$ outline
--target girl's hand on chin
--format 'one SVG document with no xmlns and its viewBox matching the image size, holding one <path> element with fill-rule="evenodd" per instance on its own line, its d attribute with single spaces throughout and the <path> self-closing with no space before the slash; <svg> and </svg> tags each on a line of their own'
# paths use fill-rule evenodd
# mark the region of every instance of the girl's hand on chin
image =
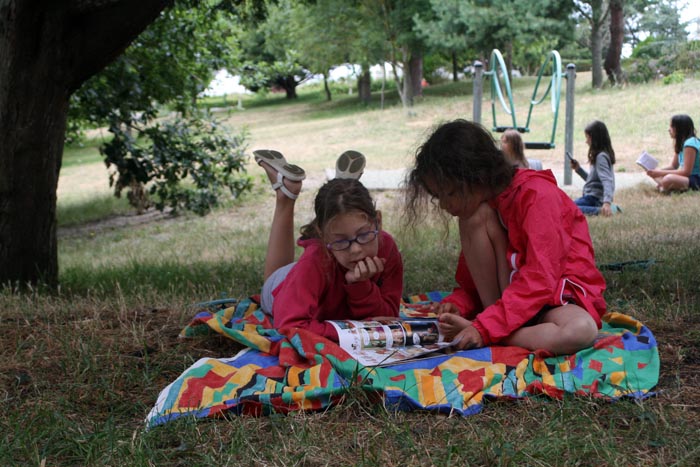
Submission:
<svg viewBox="0 0 700 467">
<path fill-rule="evenodd" d="M 355 267 L 347 271 L 345 275 L 346 282 L 349 284 L 366 280 L 368 280 L 372 277 L 383 272 L 386 259 L 375 256 L 376 257 L 368 257 L 361 260 L 356 263 Z"/>
</svg>

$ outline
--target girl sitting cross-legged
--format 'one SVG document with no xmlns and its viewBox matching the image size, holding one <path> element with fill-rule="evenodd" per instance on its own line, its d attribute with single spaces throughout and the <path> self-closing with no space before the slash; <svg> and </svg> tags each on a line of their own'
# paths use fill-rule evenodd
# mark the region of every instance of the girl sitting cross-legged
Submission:
<svg viewBox="0 0 700 467">
<path fill-rule="evenodd" d="M 675 191 L 700 190 L 700 140 L 697 136 L 693 121 L 690 116 L 682 114 L 672 116 L 669 127 L 669 134 L 673 141 L 673 157 L 669 166 L 651 170 L 645 172 L 656 182 L 659 192 L 666 193 Z"/>
</svg>

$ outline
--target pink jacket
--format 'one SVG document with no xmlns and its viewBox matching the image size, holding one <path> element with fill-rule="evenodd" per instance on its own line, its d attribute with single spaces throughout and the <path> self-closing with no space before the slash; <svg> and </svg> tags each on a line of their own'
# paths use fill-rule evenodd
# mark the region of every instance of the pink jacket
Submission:
<svg viewBox="0 0 700 467">
<path fill-rule="evenodd" d="M 303 254 L 284 280 L 273 292 L 273 321 L 277 329 L 297 327 L 306 329 L 335 341 L 339 338 L 335 330 L 326 320 L 359 319 L 382 316 L 398 316 L 400 302 L 403 290 L 403 266 L 401 256 L 394 240 L 388 233 L 380 231 L 378 257 L 386 259 L 384 270 L 380 275 L 369 280 L 350 284 L 345 283 L 345 271 L 335 260 L 319 239 L 298 240 L 298 245 L 304 247 Z"/>
<path fill-rule="evenodd" d="M 485 345 L 499 342 L 533 318 L 546 306 L 559 306 L 572 302 L 586 309 L 600 328 L 602 315 L 607 311 L 603 295 L 606 283 L 595 264 L 593 247 L 585 217 L 567 195 L 557 187 L 552 171 L 517 170 L 512 182 L 505 190 L 489 203 L 499 214 L 508 235 L 508 259 L 512 269 L 510 283 L 498 301 L 484 310 L 463 256 L 460 255 L 456 274 L 457 288 L 444 300 L 455 304 L 480 333 Z"/>
</svg>

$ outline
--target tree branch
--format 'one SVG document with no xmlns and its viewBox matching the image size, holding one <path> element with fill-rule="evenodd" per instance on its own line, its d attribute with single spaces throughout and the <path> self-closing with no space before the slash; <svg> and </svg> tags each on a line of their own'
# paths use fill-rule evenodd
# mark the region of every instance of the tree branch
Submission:
<svg viewBox="0 0 700 467">
<path fill-rule="evenodd" d="M 70 73 L 69 92 L 77 89 L 82 83 L 114 60 L 147 26 L 153 22 L 164 9 L 172 5 L 174 0 L 75 0 L 72 4 L 68 18 L 68 24 L 64 31 L 66 35 L 65 39 L 70 51 L 69 63 L 73 68 Z"/>
</svg>

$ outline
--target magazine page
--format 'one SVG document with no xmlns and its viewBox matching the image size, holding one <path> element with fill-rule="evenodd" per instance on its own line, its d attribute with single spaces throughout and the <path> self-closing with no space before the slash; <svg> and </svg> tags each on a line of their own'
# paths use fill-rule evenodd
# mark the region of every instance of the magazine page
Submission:
<svg viewBox="0 0 700 467">
<path fill-rule="evenodd" d="M 411 359 L 449 347 L 452 343 L 445 342 L 439 332 L 436 319 L 412 319 L 404 320 L 392 318 L 361 321 L 350 320 L 336 321 L 329 321 L 337 330 L 339 338 L 339 345 L 362 364 L 366 366 L 380 366 Z"/>
<path fill-rule="evenodd" d="M 658 162 L 655 158 L 645 151 L 643 151 L 637 160 L 636 163 L 645 170 L 653 170 L 658 166 Z"/>
</svg>

